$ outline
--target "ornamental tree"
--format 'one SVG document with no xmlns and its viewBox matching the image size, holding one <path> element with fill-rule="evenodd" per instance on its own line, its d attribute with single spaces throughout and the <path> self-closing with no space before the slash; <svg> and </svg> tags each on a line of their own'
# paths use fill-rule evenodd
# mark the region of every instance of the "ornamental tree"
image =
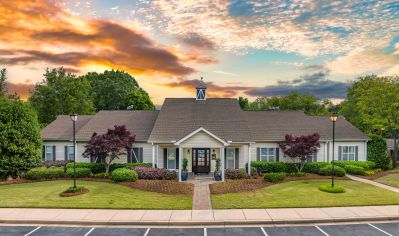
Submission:
<svg viewBox="0 0 399 236">
<path fill-rule="evenodd" d="M 296 136 L 287 134 L 284 141 L 278 142 L 279 146 L 285 155 L 289 157 L 292 161 L 296 163 L 295 166 L 298 172 L 301 172 L 304 166 L 306 160 L 312 157 L 311 155 L 317 151 L 320 146 L 319 139 L 320 139 L 320 135 L 316 133 L 309 135 Z"/>
<path fill-rule="evenodd" d="M 131 134 L 131 132 L 127 130 L 126 126 L 122 125 L 122 126 L 115 125 L 113 129 L 108 129 L 106 133 L 99 135 L 94 132 L 91 138 L 87 145 L 85 145 L 85 151 L 82 155 L 86 158 L 94 157 L 96 161 L 99 161 L 105 164 L 106 172 L 108 175 L 110 166 L 115 159 L 119 159 L 119 155 L 126 155 L 126 150 L 132 148 L 133 143 L 135 140 L 135 135 Z"/>
</svg>

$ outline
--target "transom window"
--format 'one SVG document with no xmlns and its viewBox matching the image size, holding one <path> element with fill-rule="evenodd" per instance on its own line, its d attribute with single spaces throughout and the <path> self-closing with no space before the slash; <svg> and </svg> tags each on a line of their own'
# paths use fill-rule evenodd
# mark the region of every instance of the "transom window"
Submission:
<svg viewBox="0 0 399 236">
<path fill-rule="evenodd" d="M 226 148 L 226 168 L 235 168 L 235 148 Z"/>
<path fill-rule="evenodd" d="M 167 169 L 176 169 L 176 148 L 167 148 Z"/>
<path fill-rule="evenodd" d="M 74 146 L 67 146 L 67 160 L 73 161 L 74 159 Z"/>
<path fill-rule="evenodd" d="M 275 162 L 276 160 L 276 148 L 260 148 L 260 159 L 261 161 L 270 162 Z"/>
<path fill-rule="evenodd" d="M 344 160 L 349 160 L 354 161 L 355 159 L 356 154 L 355 151 L 356 150 L 355 146 L 341 146 L 341 159 Z"/>
<path fill-rule="evenodd" d="M 53 159 L 54 154 L 53 151 L 53 146 L 45 146 L 45 160 L 50 161 L 54 160 Z"/>
</svg>

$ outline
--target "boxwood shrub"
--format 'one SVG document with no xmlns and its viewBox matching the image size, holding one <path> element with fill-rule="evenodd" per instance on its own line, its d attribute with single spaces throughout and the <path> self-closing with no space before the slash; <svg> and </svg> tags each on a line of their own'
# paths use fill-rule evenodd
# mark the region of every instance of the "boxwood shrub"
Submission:
<svg viewBox="0 0 399 236">
<path fill-rule="evenodd" d="M 264 176 L 264 180 L 268 182 L 278 182 L 284 180 L 285 176 L 286 178 L 286 173 L 282 172 L 278 172 L 276 173 L 266 173 Z"/>
<path fill-rule="evenodd" d="M 32 180 L 41 180 L 52 179 L 63 178 L 65 177 L 64 168 L 62 167 L 48 167 L 50 168 L 42 167 L 39 167 L 31 169 L 26 173 L 25 178 Z"/>
<path fill-rule="evenodd" d="M 102 173 L 103 173 L 106 171 L 104 163 L 94 163 L 86 162 L 88 163 L 82 162 L 77 162 L 76 165 L 77 168 L 89 168 L 93 174 Z M 152 163 L 115 163 L 111 164 L 109 172 L 110 171 L 111 172 L 116 169 L 121 168 L 126 168 L 138 166 L 147 167 L 152 167 Z M 68 168 L 73 168 L 73 162 L 66 164 L 67 169 Z"/>
<path fill-rule="evenodd" d="M 235 169 L 229 168 L 225 170 L 225 178 L 228 179 L 245 179 L 249 177 L 244 168 L 239 169 Z"/>
<path fill-rule="evenodd" d="M 362 167 L 354 165 L 346 165 L 345 168 L 344 168 L 347 173 L 357 175 L 365 175 L 365 169 Z"/>
<path fill-rule="evenodd" d="M 92 173 L 89 168 L 76 168 L 76 170 L 75 177 L 78 178 L 90 177 L 92 174 Z M 66 173 L 68 177 L 72 178 L 74 175 L 74 169 L 72 168 L 67 168 L 67 169 Z"/>
<path fill-rule="evenodd" d="M 341 193 L 345 192 L 345 191 L 344 187 L 336 185 L 333 187 L 329 184 L 325 184 L 327 185 L 321 185 L 319 188 L 320 191 L 331 193 Z"/>
<path fill-rule="evenodd" d="M 275 162 L 255 161 L 251 162 L 251 167 L 256 168 L 259 173 L 272 173 L 279 172 L 292 173 L 297 172 L 297 170 L 295 166 L 296 164 L 295 163 Z M 308 162 L 304 164 L 303 172 L 319 174 L 321 168 L 325 167 L 325 166 L 329 165 L 329 163 L 323 162 Z"/>
<path fill-rule="evenodd" d="M 331 176 L 332 174 L 332 165 L 328 165 L 320 169 L 320 174 L 326 176 Z M 335 177 L 336 176 L 342 177 L 346 175 L 345 169 L 339 166 L 334 166 Z"/>
<path fill-rule="evenodd" d="M 350 165 L 354 165 L 360 167 L 361 167 L 365 170 L 369 170 L 377 168 L 375 162 L 369 161 L 352 161 L 340 160 L 338 161 L 334 161 L 335 164 L 340 167 L 345 168 L 345 166 Z"/>
<path fill-rule="evenodd" d="M 130 169 L 124 168 L 119 168 L 112 171 L 111 175 L 111 179 L 115 182 L 133 182 L 137 180 L 138 179 L 138 175 L 136 171 Z"/>
</svg>

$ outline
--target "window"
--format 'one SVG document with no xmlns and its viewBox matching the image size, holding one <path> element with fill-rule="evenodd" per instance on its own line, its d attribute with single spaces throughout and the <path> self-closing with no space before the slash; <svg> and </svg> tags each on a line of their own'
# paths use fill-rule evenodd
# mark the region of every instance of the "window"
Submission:
<svg viewBox="0 0 399 236">
<path fill-rule="evenodd" d="M 132 163 L 143 162 L 143 148 L 141 147 L 135 147 L 131 149 L 130 150 L 130 155 L 128 157 L 128 163 Z"/>
<path fill-rule="evenodd" d="M 276 160 L 276 148 L 260 148 L 260 159 L 261 161 L 270 162 L 275 162 Z"/>
<path fill-rule="evenodd" d="M 355 154 L 356 147 L 354 146 L 340 146 L 341 154 L 340 153 L 341 159 L 342 160 L 348 160 L 353 161 L 355 160 L 356 152 Z"/>
<path fill-rule="evenodd" d="M 45 146 L 45 160 L 49 161 L 53 161 L 54 152 L 53 154 L 54 149 L 53 151 L 53 146 Z"/>
<path fill-rule="evenodd" d="M 305 161 L 308 162 L 317 162 L 317 152 L 315 152 L 309 155 L 307 160 Z"/>
<path fill-rule="evenodd" d="M 176 148 L 167 148 L 167 169 L 176 169 Z"/>
<path fill-rule="evenodd" d="M 66 156 L 67 160 L 73 161 L 74 159 L 74 146 L 67 146 L 67 151 L 66 155 L 67 154 Z"/>
<path fill-rule="evenodd" d="M 226 168 L 235 168 L 235 148 L 227 148 L 226 151 Z"/>
</svg>

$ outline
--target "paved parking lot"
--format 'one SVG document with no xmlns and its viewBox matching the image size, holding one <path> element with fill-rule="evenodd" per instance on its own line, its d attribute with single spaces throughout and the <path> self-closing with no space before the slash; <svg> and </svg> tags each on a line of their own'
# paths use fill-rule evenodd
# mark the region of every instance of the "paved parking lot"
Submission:
<svg viewBox="0 0 399 236">
<path fill-rule="evenodd" d="M 118 235 L 141 236 L 181 236 L 185 235 L 192 236 L 279 236 L 368 236 L 399 236 L 399 222 L 391 222 L 387 223 L 359 224 L 345 224 L 329 225 L 307 226 L 261 227 L 226 227 L 198 228 L 150 228 L 118 227 L 83 227 L 51 226 L 12 226 L 0 225 L 0 235 L 3 236 L 105 236 Z"/>
</svg>

